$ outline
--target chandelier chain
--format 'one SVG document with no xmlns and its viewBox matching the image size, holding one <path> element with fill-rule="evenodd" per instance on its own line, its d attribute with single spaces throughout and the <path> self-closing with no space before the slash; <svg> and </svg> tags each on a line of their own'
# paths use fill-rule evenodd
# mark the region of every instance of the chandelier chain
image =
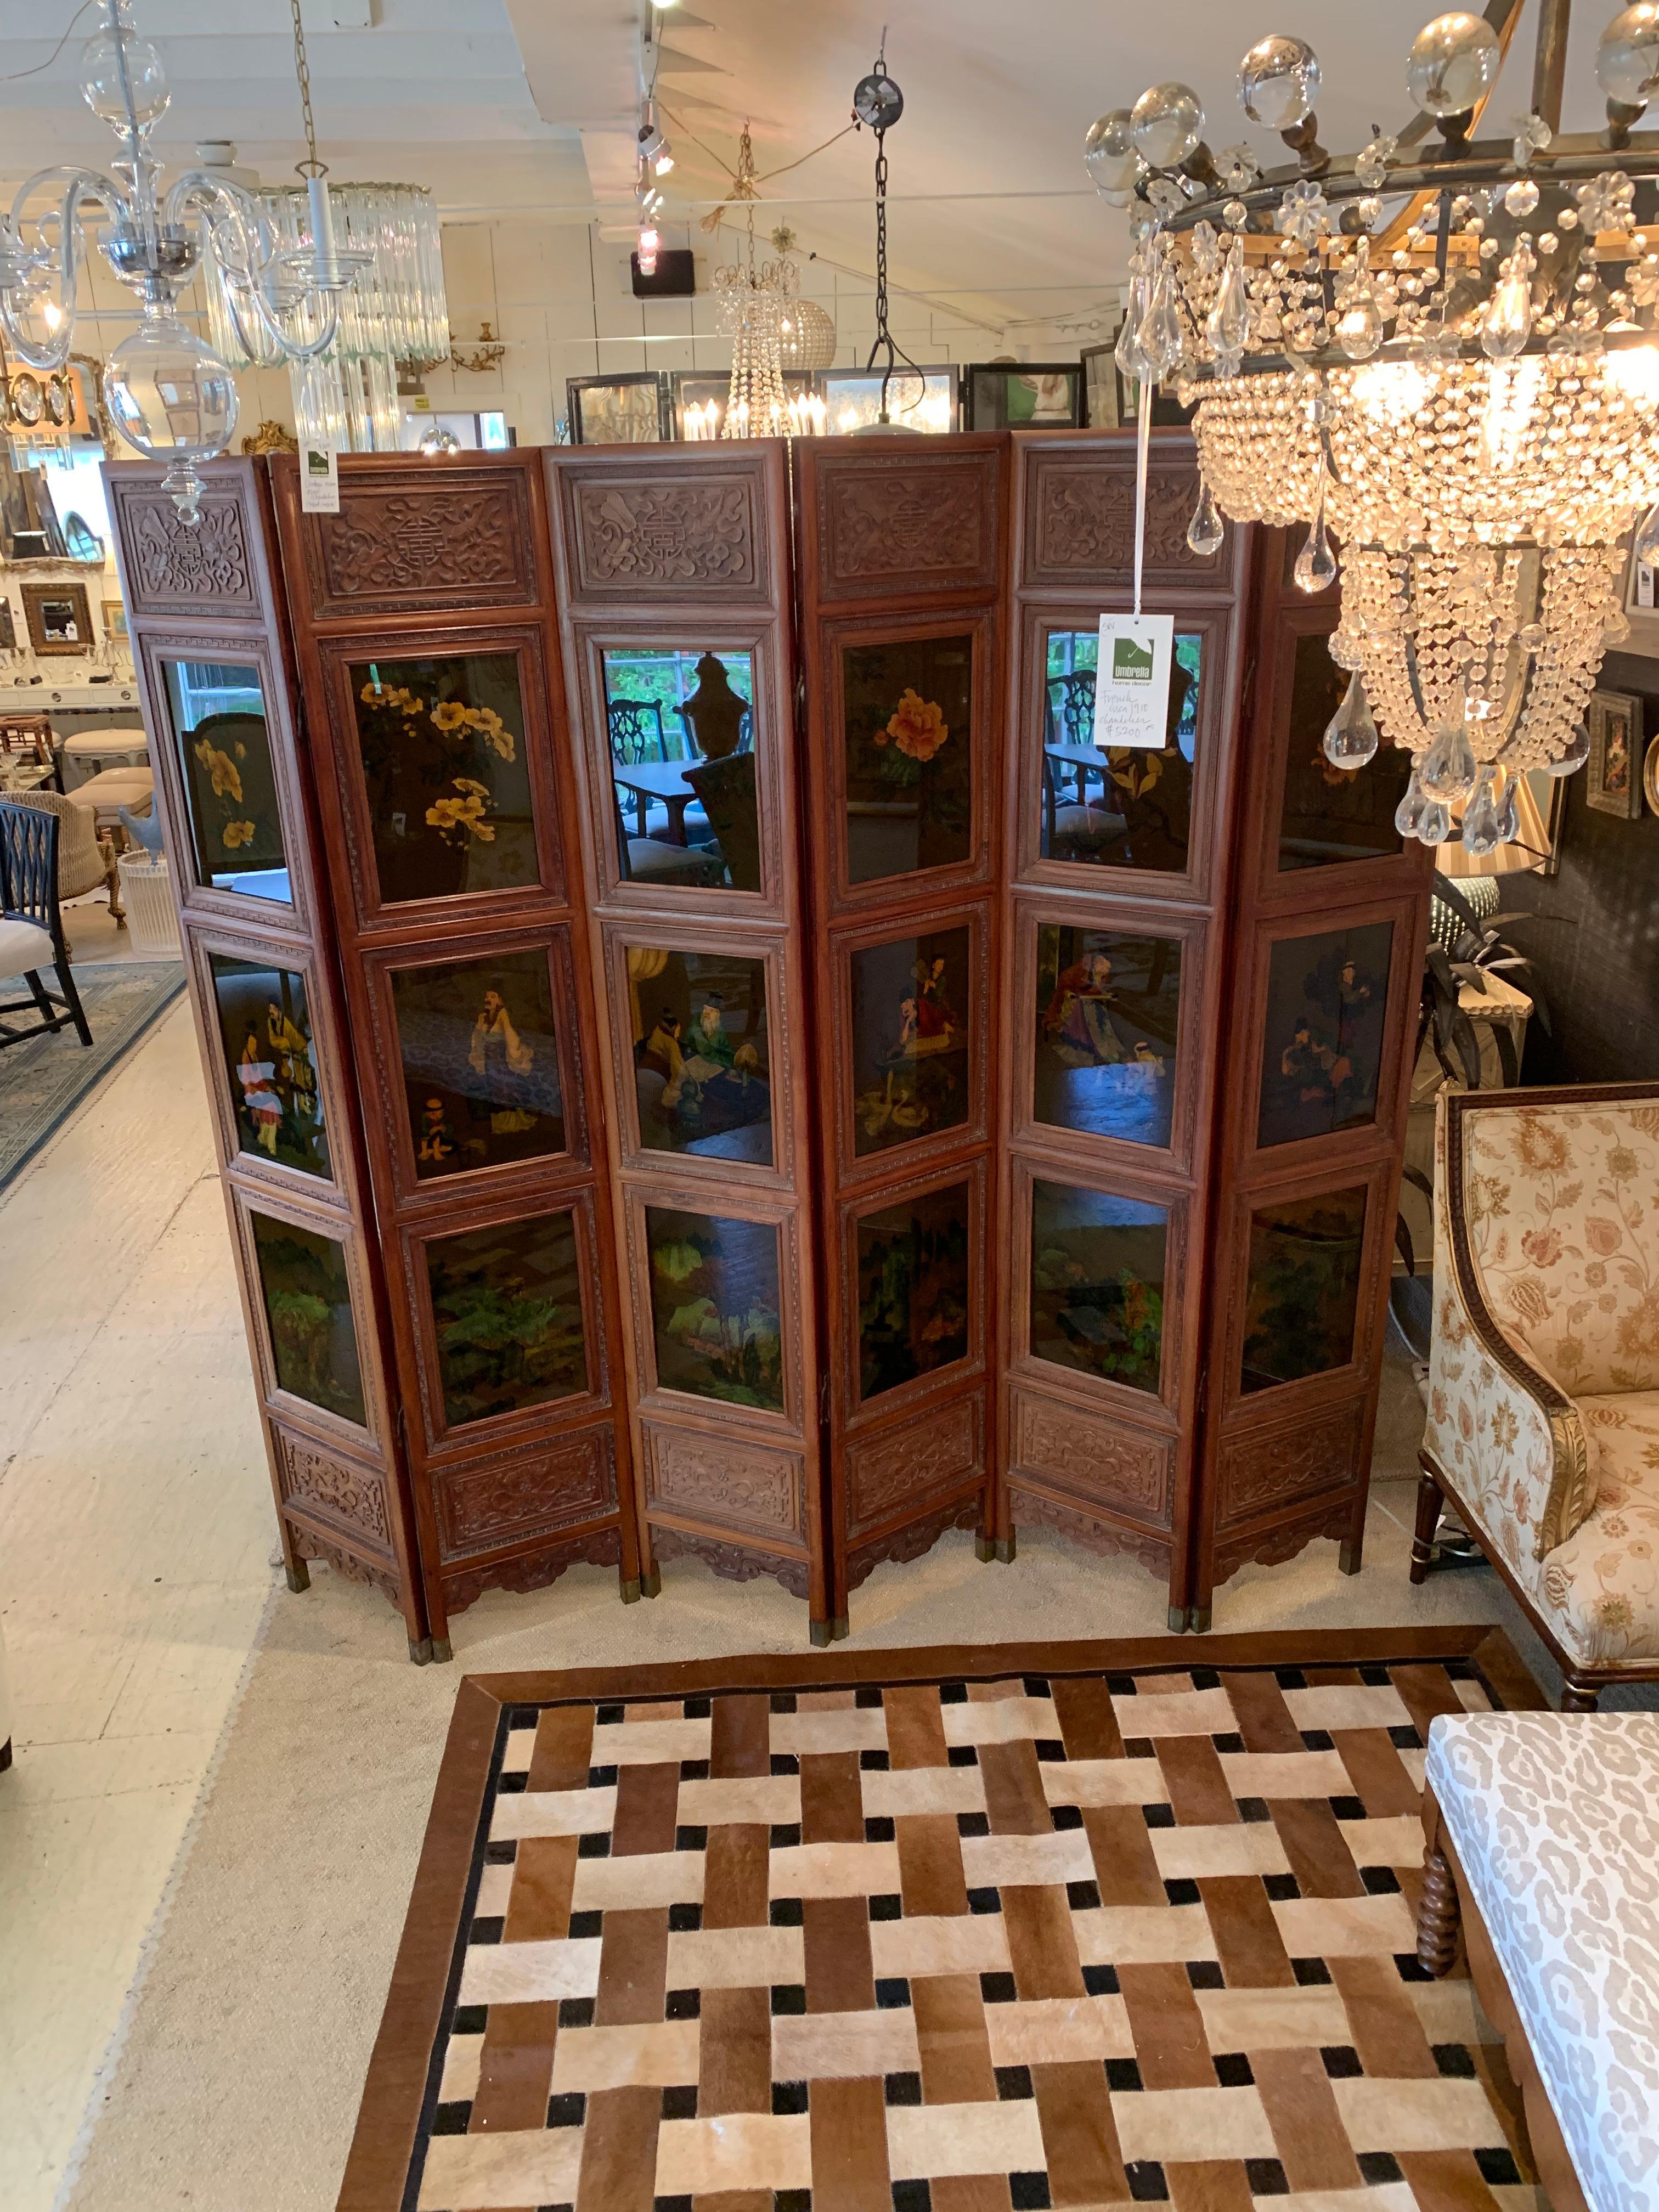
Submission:
<svg viewBox="0 0 1659 2212">
<path fill-rule="evenodd" d="M 307 159 L 296 166 L 297 173 L 308 177 L 326 175 L 327 166 L 318 160 L 307 55 L 299 0 L 290 0 L 296 74 L 302 109 L 304 134 L 307 149 Z"/>
</svg>

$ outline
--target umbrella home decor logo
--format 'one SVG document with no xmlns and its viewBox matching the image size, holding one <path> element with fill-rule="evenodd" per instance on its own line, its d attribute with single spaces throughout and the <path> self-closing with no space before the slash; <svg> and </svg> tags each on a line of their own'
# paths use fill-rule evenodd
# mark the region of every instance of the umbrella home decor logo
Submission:
<svg viewBox="0 0 1659 2212">
<path fill-rule="evenodd" d="M 1113 640 L 1112 679 L 1115 683 L 1150 684 L 1153 678 L 1154 653 L 1151 646 L 1143 647 L 1129 638 L 1119 637 Z"/>
</svg>

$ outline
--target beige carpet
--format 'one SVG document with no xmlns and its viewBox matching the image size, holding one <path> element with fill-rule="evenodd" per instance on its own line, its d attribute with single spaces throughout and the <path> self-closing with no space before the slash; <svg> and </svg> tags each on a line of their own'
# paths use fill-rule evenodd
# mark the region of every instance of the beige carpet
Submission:
<svg viewBox="0 0 1659 2212">
<path fill-rule="evenodd" d="M 805 1608 L 769 1582 L 728 1585 L 690 1561 L 670 1563 L 659 1601 L 623 1608 L 612 1571 L 582 1568 L 529 1598 L 492 1593 L 454 1621 L 454 1665 L 416 1669 L 406 1662 L 401 1625 L 380 1599 L 319 1571 L 307 1595 L 276 1595 L 149 1946 L 124 2039 L 96 2098 L 82 2163 L 59 2204 L 83 2212 L 328 2212 L 334 2201 L 390 1975 L 456 1687 L 462 1673 L 598 1665 L 806 1648 Z M 1146 1635 L 1165 1630 L 1164 1589 L 1132 1563 L 1097 1559 L 1033 1529 L 1012 1566 L 979 1564 L 967 1534 L 951 1536 L 921 1562 L 880 1569 L 854 1596 L 854 1626 L 860 1644 L 899 1645 Z M 1377 1476 L 1361 1577 L 1339 1576 L 1334 1544 L 1316 1543 L 1287 1567 L 1245 1570 L 1217 1595 L 1217 1632 L 1498 1621 L 1553 1694 L 1559 1685 L 1489 1569 L 1457 1570 L 1413 1591 L 1406 1578 L 1413 1488 L 1403 1480 L 1421 1432 L 1421 1405 L 1403 1366 L 1387 1375 Z M 1200 1664 L 1203 1638 L 1182 1640 Z"/>
</svg>

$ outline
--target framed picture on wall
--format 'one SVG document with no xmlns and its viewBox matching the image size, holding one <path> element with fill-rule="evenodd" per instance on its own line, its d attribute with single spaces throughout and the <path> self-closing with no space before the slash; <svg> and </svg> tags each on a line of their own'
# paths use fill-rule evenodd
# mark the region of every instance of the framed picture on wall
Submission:
<svg viewBox="0 0 1659 2212">
<path fill-rule="evenodd" d="M 668 436 L 662 377 L 650 371 L 568 380 L 567 391 L 571 443 L 584 445 L 657 443 Z"/>
<path fill-rule="evenodd" d="M 117 598 L 104 598 L 102 604 L 103 627 L 106 636 L 125 641 L 129 637 L 127 614 L 123 599 Z"/>
<path fill-rule="evenodd" d="M 670 435 L 678 441 L 697 442 L 712 441 L 720 435 L 730 394 L 731 376 L 727 371 L 707 372 L 673 372 L 671 376 Z M 817 380 L 811 372 L 797 369 L 782 372 L 786 398 L 791 400 L 810 398 L 816 391 Z"/>
<path fill-rule="evenodd" d="M 13 607 L 9 598 L 0 593 L 0 651 L 11 651 L 16 648 L 17 640 Z"/>
<path fill-rule="evenodd" d="M 1091 428 L 1116 428 L 1121 422 L 1120 391 L 1121 380 L 1115 363 L 1115 341 L 1082 349 L 1079 359 L 1084 379 L 1084 416 L 1085 427 Z"/>
<path fill-rule="evenodd" d="M 964 428 L 972 432 L 1009 428 L 1065 428 L 1083 427 L 1083 370 L 1079 362 L 1046 364 L 1002 362 L 971 365 L 964 370 Z"/>
<path fill-rule="evenodd" d="M 38 656 L 87 654 L 93 641 L 88 596 L 85 586 L 78 582 L 25 582 L 21 587 L 31 645 Z"/>
<path fill-rule="evenodd" d="M 1590 744 L 1587 769 L 1586 803 L 1589 808 L 1632 820 L 1640 817 L 1643 760 L 1642 701 L 1635 696 L 1598 690 L 1592 696 L 1586 717 Z"/>
<path fill-rule="evenodd" d="M 888 380 L 889 422 L 898 428 L 931 434 L 946 433 L 955 429 L 957 398 L 956 369 L 949 364 L 912 370 L 900 367 Z M 884 375 L 881 369 L 841 368 L 819 372 L 819 381 L 827 411 L 826 434 L 844 435 L 878 427 Z"/>
</svg>

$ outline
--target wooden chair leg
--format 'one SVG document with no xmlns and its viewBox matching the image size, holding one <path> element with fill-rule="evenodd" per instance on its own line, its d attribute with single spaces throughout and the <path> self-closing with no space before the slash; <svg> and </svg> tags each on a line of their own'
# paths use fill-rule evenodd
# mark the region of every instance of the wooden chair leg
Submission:
<svg viewBox="0 0 1659 2212">
<path fill-rule="evenodd" d="M 1418 1586 L 1425 1580 L 1432 1556 L 1433 1541 L 1443 1507 L 1443 1495 L 1439 1481 L 1425 1468 L 1420 1474 L 1415 1527 L 1408 1580 Z"/>
<path fill-rule="evenodd" d="M 83 1047 L 91 1048 L 93 1038 L 76 983 L 66 960 L 57 963 L 59 983 L 72 1021 Z"/>
<path fill-rule="evenodd" d="M 1423 1881 L 1418 1918 L 1417 1955 L 1419 1965 L 1437 1979 L 1449 1972 L 1455 1960 L 1459 1936 L 1461 1909 L 1455 1882 L 1447 1859 L 1437 1849 L 1429 1849 L 1425 1854 Z"/>
</svg>

